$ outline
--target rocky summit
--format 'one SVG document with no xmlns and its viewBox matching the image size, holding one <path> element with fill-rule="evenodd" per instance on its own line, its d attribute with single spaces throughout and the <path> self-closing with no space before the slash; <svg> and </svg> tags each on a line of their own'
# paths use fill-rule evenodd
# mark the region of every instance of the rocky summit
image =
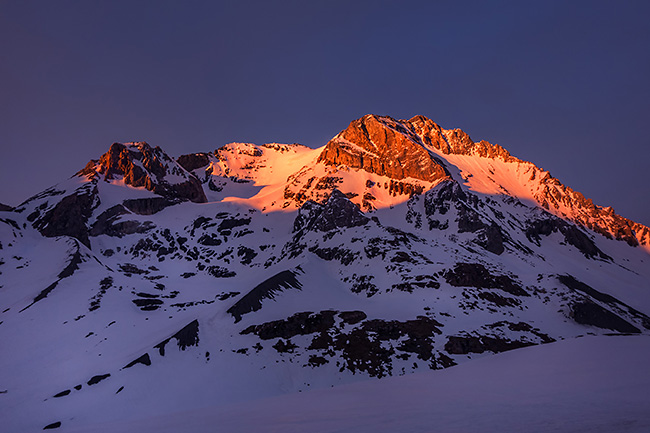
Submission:
<svg viewBox="0 0 650 433">
<path fill-rule="evenodd" d="M 420 145 L 418 137 L 400 123 L 388 118 L 369 115 L 354 121 L 343 131 L 331 140 L 320 155 L 318 161 L 328 165 L 356 168 L 397 180 L 408 178 L 420 179 L 429 182 L 435 182 L 450 175 L 443 165 L 435 161 L 434 157 L 424 147 Z"/>
<path fill-rule="evenodd" d="M 400 120 L 370 114 L 354 121 L 317 150 L 297 144 L 230 143 L 214 150 L 172 157 L 147 143 L 116 143 L 74 175 L 14 207 L 0 206 L 0 367 L 0 416 L 7 431 L 36 431 L 42 428 L 92 432 L 92 426 L 121 419 L 146 419 L 295 392 L 470 363 L 477 357 L 591 335 L 650 335 L 650 229 L 594 203 L 532 163 L 518 159 L 496 144 L 474 140 L 460 129 L 445 129 L 423 116 Z"/>
</svg>

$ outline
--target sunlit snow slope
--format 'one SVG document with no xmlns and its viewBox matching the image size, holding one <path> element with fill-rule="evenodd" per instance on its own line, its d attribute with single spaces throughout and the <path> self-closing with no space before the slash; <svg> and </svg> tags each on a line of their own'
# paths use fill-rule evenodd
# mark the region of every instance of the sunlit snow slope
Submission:
<svg viewBox="0 0 650 433">
<path fill-rule="evenodd" d="M 466 364 L 496 353 L 559 341 L 567 349 L 582 336 L 637 335 L 642 342 L 650 332 L 649 229 L 594 204 L 531 163 L 518 160 L 500 146 L 473 141 L 461 130 L 446 130 L 420 115 L 408 121 L 370 115 L 356 120 L 318 150 L 299 145 L 230 143 L 214 151 L 172 157 L 146 143 L 116 143 L 74 176 L 33 197 L 16 208 L 0 210 L 0 414 L 5 432 L 28 432 L 46 428 L 75 431 L 153 419 L 172 412 L 171 425 L 192 414 L 258 399 Z"/>
</svg>

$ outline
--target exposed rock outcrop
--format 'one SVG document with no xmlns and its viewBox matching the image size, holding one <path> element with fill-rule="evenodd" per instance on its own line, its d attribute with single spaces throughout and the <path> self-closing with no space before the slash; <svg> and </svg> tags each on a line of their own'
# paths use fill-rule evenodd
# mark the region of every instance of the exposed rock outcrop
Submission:
<svg viewBox="0 0 650 433">
<path fill-rule="evenodd" d="M 458 183 L 452 180 L 446 180 L 435 186 L 436 187 L 425 194 L 425 214 L 428 216 L 433 216 L 437 214 L 445 215 L 450 209 L 453 204 L 467 200 L 467 196 Z"/>
<path fill-rule="evenodd" d="M 173 339 L 175 339 L 179 350 L 184 351 L 191 346 L 198 346 L 199 342 L 199 324 L 198 320 L 193 320 L 173 335 L 154 346 L 155 349 L 158 349 L 160 355 L 165 356 L 166 345 Z"/>
<path fill-rule="evenodd" d="M 367 224 L 370 220 L 361 212 L 357 206 L 353 203 L 342 193 L 335 188 L 327 201 L 324 205 L 309 201 L 304 204 L 299 213 L 294 223 L 294 231 L 306 230 L 327 231 L 338 228 L 359 226 Z"/>
<path fill-rule="evenodd" d="M 183 155 L 177 158 L 177 162 L 186 170 L 189 172 L 199 168 L 206 167 L 210 162 L 208 153 L 196 153 Z"/>
<path fill-rule="evenodd" d="M 350 123 L 348 127 L 329 142 L 317 160 L 327 165 L 344 165 L 400 180 L 409 177 L 431 182 L 450 176 L 446 169 L 429 154 L 418 142 L 418 138 L 398 122 L 388 117 L 381 117 L 373 115 L 367 115 Z"/>
<path fill-rule="evenodd" d="M 44 236 L 53 237 L 66 235 L 76 238 L 85 245 L 90 247 L 88 236 L 88 228 L 87 223 L 92 213 L 93 208 L 96 204 L 97 194 L 97 188 L 93 184 L 89 184 L 93 188 L 81 188 L 60 200 L 53 208 L 48 211 L 41 217 L 36 217 L 33 224 Z"/>
<path fill-rule="evenodd" d="M 252 333 L 258 336 L 263 340 L 282 338 L 288 339 L 300 335 L 305 335 L 314 333 L 327 332 L 335 323 L 334 317 L 337 312 L 332 310 L 328 310 L 317 313 L 309 312 L 297 313 L 285 319 L 277 320 L 256 325 L 252 325 L 242 331 L 241 334 L 248 334 Z"/>
<path fill-rule="evenodd" d="M 548 236 L 556 231 L 564 234 L 565 242 L 575 247 L 580 251 L 588 258 L 594 258 L 599 257 L 603 259 L 611 259 L 596 246 L 593 240 L 582 231 L 574 225 L 556 217 L 550 216 L 547 218 L 527 222 L 526 235 L 529 240 L 540 245 L 541 240 L 540 235 Z"/>
<path fill-rule="evenodd" d="M 345 311 L 325 310 L 317 313 L 311 312 L 299 312 L 287 318 L 250 326 L 243 330 L 241 334 L 254 334 L 264 341 L 279 339 L 273 347 L 279 352 L 296 354 L 305 349 L 310 354 L 308 366 L 317 367 L 328 363 L 330 358 L 336 356 L 340 357 L 340 371 L 348 370 L 353 373 L 362 372 L 372 377 L 383 377 L 392 374 L 394 362 L 399 359 L 417 359 L 426 362 L 429 368 L 434 369 L 448 367 L 455 364 L 452 359 L 434 349 L 434 338 L 443 332 L 439 329 L 444 326 L 434 319 L 420 315 L 414 319 L 402 321 L 395 320 L 375 319 L 366 320 L 368 315 L 361 311 Z M 302 335 L 314 335 L 309 345 L 303 349 L 290 339 Z"/>
<path fill-rule="evenodd" d="M 227 312 L 235 318 L 235 322 L 239 322 L 244 314 L 260 310 L 264 299 L 274 299 L 276 294 L 285 290 L 290 289 L 302 290 L 302 283 L 296 278 L 301 272 L 299 269 L 294 271 L 287 270 L 279 273 L 271 277 L 259 284 L 230 307 Z"/>
<path fill-rule="evenodd" d="M 650 329 L 650 317 L 635 309 L 612 296 L 606 293 L 601 292 L 569 275 L 558 275 L 557 277 L 560 282 L 573 291 L 581 293 L 586 296 L 584 300 L 572 306 L 572 315 L 578 323 L 587 324 L 613 330 L 617 330 L 621 332 L 638 333 L 638 329 L 616 314 L 602 308 L 593 301 L 597 301 L 605 304 L 615 312 L 629 318 L 633 322 L 639 322 L 645 329 Z"/>
<path fill-rule="evenodd" d="M 127 215 L 131 213 L 122 205 L 117 205 L 108 209 L 99 215 L 94 223 L 88 232 L 90 236 L 95 236 L 106 235 L 114 237 L 120 237 L 131 234 L 138 233 L 144 233 L 152 229 L 155 225 L 149 221 L 142 222 L 133 220 L 121 220 L 121 215 Z"/>
<path fill-rule="evenodd" d="M 57 286 L 60 281 L 73 275 L 79 268 L 79 266 L 84 260 L 80 251 L 79 243 L 75 241 L 74 246 L 70 253 L 68 262 L 66 266 L 58 275 L 58 279 L 40 292 L 37 296 L 33 298 L 33 301 L 22 309 L 21 312 L 26 310 L 36 303 L 46 298 Z"/>
<path fill-rule="evenodd" d="M 490 158 L 499 158 L 507 162 L 520 160 L 511 156 L 508 151 L 501 146 L 484 141 L 475 142 L 463 131 L 459 129 L 445 130 L 431 120 L 423 116 L 419 115 L 414 117 L 407 121 L 402 121 L 425 144 L 433 147 L 444 154 L 475 155 Z"/>
<path fill-rule="evenodd" d="M 543 208 L 556 213 L 564 209 L 569 209 L 571 213 L 566 216 L 580 225 L 599 233 L 607 237 L 625 241 L 631 246 L 644 245 L 650 245 L 650 228 L 616 214 L 611 207 L 602 207 L 596 205 L 582 194 L 564 185 L 557 179 L 544 170 L 534 167 L 533 178 L 537 177 L 541 188 L 535 195 L 535 199 Z M 407 121 L 403 120 L 399 123 L 413 135 L 417 136 L 423 144 L 433 147 L 444 154 L 465 155 L 471 155 L 502 160 L 506 162 L 521 163 L 527 163 L 515 157 L 501 146 L 484 141 L 474 142 L 466 133 L 459 129 L 445 130 L 431 120 L 423 116 L 416 116 Z"/>
<path fill-rule="evenodd" d="M 441 222 L 438 218 L 447 214 L 452 207 L 456 208 L 458 233 L 476 233 L 475 243 L 488 251 L 498 255 L 502 254 L 505 250 L 504 244 L 505 238 L 497 223 L 481 216 L 476 209 L 479 201 L 476 195 L 464 191 L 455 180 L 444 180 L 434 188 L 426 192 L 424 196 L 424 210 L 430 229 L 439 229 L 448 227 L 448 222 Z"/>
<path fill-rule="evenodd" d="M 529 296 L 529 294 L 522 288 L 520 284 L 508 276 L 504 275 L 492 275 L 483 265 L 476 263 L 457 263 L 452 270 L 446 271 L 443 275 L 447 283 L 455 287 L 472 287 L 486 289 L 499 289 L 516 296 Z"/>
<path fill-rule="evenodd" d="M 608 329 L 624 333 L 641 333 L 639 329 L 617 315 L 594 303 L 588 301 L 574 303 L 571 307 L 571 315 L 576 322 L 581 324 L 594 326 L 600 328 Z"/>
<path fill-rule="evenodd" d="M 132 199 L 126 200 L 123 202 L 124 206 L 134 213 L 140 215 L 152 215 L 169 206 L 176 204 L 178 201 L 169 200 L 163 197 L 150 197 L 152 198 Z"/>
<path fill-rule="evenodd" d="M 543 178 L 541 191 L 535 197 L 543 208 L 553 212 L 559 209 L 570 209 L 571 213 L 568 217 L 577 223 L 610 239 L 622 240 L 632 246 L 645 245 L 650 245 L 650 228 L 616 214 L 611 207 L 602 207 L 596 205 L 582 194 L 564 185 L 558 180 L 546 173 L 547 177 Z"/>
<path fill-rule="evenodd" d="M 522 341 L 513 341 L 506 339 L 496 337 L 484 336 L 450 336 L 445 346 L 445 350 L 451 354 L 482 353 L 486 351 L 497 353 L 524 347 L 536 344 L 535 343 Z"/>
<path fill-rule="evenodd" d="M 189 173 L 157 147 L 152 148 L 146 142 L 129 144 L 114 143 L 96 164 L 92 161 L 78 174 L 90 175 L 94 172 L 104 176 L 104 180 L 111 180 L 121 175 L 125 184 L 135 187 L 143 187 L 150 191 L 170 199 L 188 200 L 199 203 L 205 202 L 206 198 L 200 182 L 196 177 Z"/>
</svg>

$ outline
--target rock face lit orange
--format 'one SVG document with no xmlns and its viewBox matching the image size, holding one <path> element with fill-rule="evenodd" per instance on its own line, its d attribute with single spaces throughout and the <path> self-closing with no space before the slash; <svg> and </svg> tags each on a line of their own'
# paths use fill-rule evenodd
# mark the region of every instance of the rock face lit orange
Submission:
<svg viewBox="0 0 650 433">
<path fill-rule="evenodd" d="M 500 158 L 508 162 L 519 161 L 510 155 L 508 151 L 501 146 L 484 141 L 474 142 L 467 133 L 459 129 L 445 130 L 437 124 L 424 116 L 418 115 L 407 121 L 401 121 L 406 125 L 419 137 L 422 143 L 435 149 L 446 155 L 450 154 L 463 155 L 474 155 L 491 158 Z"/>
<path fill-rule="evenodd" d="M 319 157 L 319 162 L 329 165 L 344 165 L 400 180 L 410 177 L 416 179 L 432 182 L 447 177 L 449 174 L 445 168 L 434 160 L 427 150 L 418 143 L 419 139 L 410 131 L 406 129 L 399 123 L 390 118 L 367 115 L 350 123 L 348 127 L 329 142 Z"/>
<path fill-rule="evenodd" d="M 120 143 L 114 143 L 104 155 L 100 158 L 96 168 L 96 172 L 104 175 L 105 180 L 112 180 L 116 176 L 122 176 L 125 184 L 136 187 L 141 187 L 166 197 L 202 203 L 207 201 L 199 181 L 195 177 L 179 171 L 171 159 L 158 147 L 152 148 L 146 143 L 138 143 L 132 146 L 126 146 Z M 167 174 L 180 175 L 187 178 L 187 181 L 172 184 L 163 180 Z M 138 165 L 133 161 L 139 161 Z"/>
<path fill-rule="evenodd" d="M 650 334 L 649 230 L 591 202 L 530 162 L 518 160 L 498 145 L 474 141 L 461 129 L 445 129 L 421 115 L 405 120 L 369 115 L 355 121 L 326 144 L 316 149 L 297 144 L 230 143 L 210 152 L 171 157 L 161 149 L 144 143 L 116 143 L 76 175 L 29 199 L 16 208 L 0 209 L 0 306 L 0 333 L 13 349 L 0 352 L 0 370 L 6 371 L 8 407 L 26 406 L 23 432 L 54 428 L 60 421 L 81 432 L 76 416 L 139 416 L 139 408 L 132 402 L 151 394 L 168 406 L 182 410 L 269 393 L 299 391 L 366 378 L 402 375 L 424 369 L 443 369 L 484 355 L 593 334 Z M 90 367 L 72 370 L 54 383 L 67 363 Z M 79 401 L 89 401 L 99 410 L 89 415 Z"/>
<path fill-rule="evenodd" d="M 100 159 L 91 161 L 77 174 L 92 181 L 86 188 L 66 197 L 65 203 L 46 210 L 37 208 L 30 216 L 31 223 L 47 236 L 72 235 L 87 244 L 86 228 L 92 208 L 97 205 L 95 186 L 99 181 L 118 182 L 152 191 L 169 201 L 168 205 L 184 201 L 203 203 L 208 201 L 205 192 L 217 188 L 213 181 L 224 176 L 242 177 L 239 182 L 252 182 L 263 188 L 256 197 L 222 197 L 227 201 L 235 200 L 261 210 L 295 210 L 308 200 L 324 203 L 336 188 L 363 210 L 369 211 L 402 203 L 412 196 L 421 194 L 452 177 L 447 167 L 455 166 L 468 177 L 463 179 L 470 190 L 487 195 L 507 195 L 520 200 L 530 200 L 555 215 L 610 238 L 624 241 L 633 246 L 650 246 L 650 229 L 615 213 L 611 208 L 598 206 L 578 192 L 564 185 L 545 170 L 511 155 L 501 146 L 484 141 L 475 142 L 461 129 L 444 129 L 425 116 L 416 116 L 408 120 L 397 120 L 387 116 L 367 115 L 354 121 L 319 150 L 299 145 L 273 145 L 257 146 L 253 144 L 231 143 L 214 152 L 181 155 L 176 162 L 158 147 L 152 147 L 145 143 L 114 143 Z M 127 206 L 133 213 L 148 214 L 159 211 L 159 202 L 148 202 L 137 209 Z M 501 182 L 505 180 L 510 183 L 507 190 Z M 273 174 L 268 170 L 276 170 L 283 175 Z M 205 191 L 202 183 L 209 182 Z"/>
</svg>

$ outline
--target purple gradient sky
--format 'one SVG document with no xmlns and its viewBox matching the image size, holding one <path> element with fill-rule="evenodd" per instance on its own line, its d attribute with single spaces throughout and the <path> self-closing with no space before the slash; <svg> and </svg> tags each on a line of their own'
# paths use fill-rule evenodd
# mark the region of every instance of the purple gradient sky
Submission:
<svg viewBox="0 0 650 433">
<path fill-rule="evenodd" d="M 162 147 L 171 155 L 212 150 L 230 141 L 269 142 L 298 142 L 314 147 L 324 144 L 352 120 L 370 112 L 402 119 L 421 113 L 447 128 L 461 127 L 475 140 L 483 139 L 500 144 L 520 158 L 530 160 L 601 205 L 611 205 L 622 215 L 650 225 L 650 139 L 647 132 L 650 120 L 650 1 L 522 1 L 435 2 L 333 1 L 257 2 L 235 1 L 12 1 L 0 2 L 0 202 L 13 205 L 73 174 L 92 158 L 98 158 L 115 141 L 145 141 Z"/>
</svg>

